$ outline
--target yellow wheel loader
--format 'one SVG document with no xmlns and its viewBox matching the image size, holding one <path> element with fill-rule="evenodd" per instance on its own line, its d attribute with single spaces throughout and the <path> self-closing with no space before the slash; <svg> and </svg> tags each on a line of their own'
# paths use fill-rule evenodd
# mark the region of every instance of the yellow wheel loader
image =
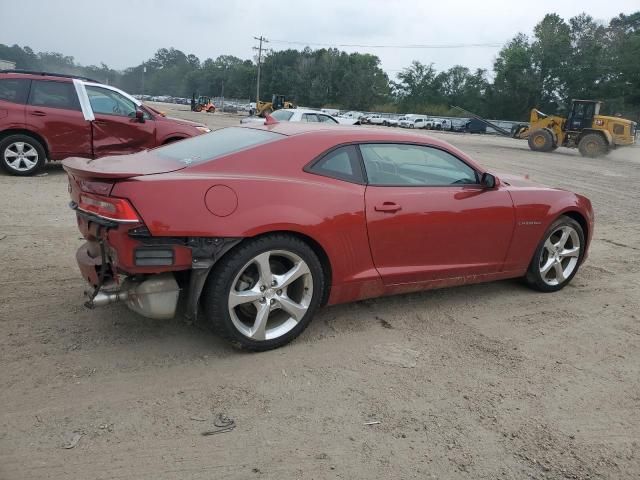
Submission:
<svg viewBox="0 0 640 480">
<path fill-rule="evenodd" d="M 290 101 L 286 101 L 284 95 L 280 95 L 274 94 L 271 102 L 257 101 L 256 106 L 255 115 L 262 117 L 265 117 L 269 114 L 276 110 L 283 109 L 291 109 L 295 108 L 294 104 Z"/>
<path fill-rule="evenodd" d="M 527 139 L 531 150 L 546 152 L 551 151 L 560 146 L 579 149 L 582 156 L 594 158 L 605 155 L 618 146 L 627 146 L 635 143 L 637 124 L 633 121 L 616 116 L 604 116 L 599 113 L 602 102 L 589 100 L 573 100 L 570 115 L 566 118 L 554 115 L 547 115 L 535 109 L 531 110 L 529 125 L 520 125 L 512 133 L 515 138 Z"/>
<path fill-rule="evenodd" d="M 459 107 L 452 106 L 466 114 L 483 122 L 495 130 L 499 134 L 519 139 L 527 139 L 530 149 L 534 151 L 549 152 L 561 146 L 569 148 L 578 148 L 582 156 L 593 158 L 608 154 L 615 147 L 632 145 L 636 142 L 637 126 L 636 122 L 616 116 L 604 116 L 599 114 L 600 108 L 603 102 L 590 100 L 573 100 L 570 113 L 567 118 L 555 115 L 546 115 L 535 108 L 531 110 L 529 124 L 514 125 L 510 132 L 478 116 Z"/>
</svg>

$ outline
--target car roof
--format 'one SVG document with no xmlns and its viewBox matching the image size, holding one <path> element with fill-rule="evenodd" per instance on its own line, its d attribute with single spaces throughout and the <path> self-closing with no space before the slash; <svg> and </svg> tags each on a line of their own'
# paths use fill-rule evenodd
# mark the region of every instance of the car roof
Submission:
<svg viewBox="0 0 640 480">
<path fill-rule="evenodd" d="M 297 108 L 293 109 L 285 109 L 287 110 L 295 112 L 306 113 L 313 113 L 332 116 L 331 115 L 331 114 L 317 110 L 302 108 Z"/>
<path fill-rule="evenodd" d="M 408 143 L 439 148 L 449 152 L 465 160 L 480 171 L 485 170 L 465 153 L 447 142 L 422 133 L 400 131 L 396 129 L 380 128 L 371 128 L 359 126 L 335 125 L 320 123 L 292 122 L 279 122 L 268 125 L 256 124 L 244 124 L 240 127 L 230 127 L 234 128 L 247 128 L 268 131 L 291 137 L 304 137 L 304 142 L 316 140 L 326 143 L 328 138 L 333 145 L 370 142 L 377 143 Z"/>
<path fill-rule="evenodd" d="M 86 77 L 76 75 L 72 75 L 57 73 L 22 70 L 17 70 L 0 70 L 0 76 L 6 76 L 9 78 L 24 78 L 31 79 L 35 77 L 41 79 L 62 81 L 65 82 L 69 82 L 74 79 L 101 84 L 97 81 Z"/>
</svg>

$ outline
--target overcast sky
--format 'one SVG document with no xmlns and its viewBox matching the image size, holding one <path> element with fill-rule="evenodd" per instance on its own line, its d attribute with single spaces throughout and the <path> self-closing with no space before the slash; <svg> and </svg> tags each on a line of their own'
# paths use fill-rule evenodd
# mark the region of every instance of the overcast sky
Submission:
<svg viewBox="0 0 640 480">
<path fill-rule="evenodd" d="M 237 0 L 0 0 L 0 43 L 26 45 L 37 51 L 56 51 L 72 56 L 81 64 L 105 64 L 117 69 L 136 65 L 151 57 L 158 48 L 171 46 L 204 59 L 227 53 L 242 58 L 251 58 L 256 41 L 252 37 L 262 35 L 273 40 L 268 46 L 274 49 L 303 48 L 303 45 L 288 45 L 275 40 L 316 44 L 410 45 L 503 44 L 519 32 L 530 34 L 534 26 L 545 14 L 554 12 L 567 19 L 584 11 L 603 22 L 618 14 L 640 10 L 639 0 L 561 2 L 546 0 L 531 2 L 480 0 Z M 425 63 L 433 62 L 439 71 L 459 63 L 473 69 L 478 67 L 490 69 L 499 47 L 480 47 L 419 49 L 339 47 L 344 50 L 374 53 L 381 58 L 383 68 L 392 76 L 415 59 Z"/>
</svg>

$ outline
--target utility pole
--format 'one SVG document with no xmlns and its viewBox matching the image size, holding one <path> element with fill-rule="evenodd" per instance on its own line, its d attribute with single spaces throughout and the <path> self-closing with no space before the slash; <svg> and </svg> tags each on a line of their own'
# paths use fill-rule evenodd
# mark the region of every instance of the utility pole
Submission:
<svg viewBox="0 0 640 480">
<path fill-rule="evenodd" d="M 145 80 L 146 66 L 143 62 L 142 79 L 142 90 L 141 94 L 144 95 L 144 91 L 145 89 L 144 84 L 145 86 Z"/>
<path fill-rule="evenodd" d="M 260 95 L 260 85 L 261 63 L 262 53 L 263 47 L 263 43 L 269 43 L 269 41 L 261 35 L 260 37 L 254 37 L 254 39 L 259 41 L 259 47 L 254 47 L 253 46 L 254 50 L 258 50 L 257 73 L 256 96 L 256 107 L 257 109 L 257 104 L 260 100 L 259 101 Z"/>
<path fill-rule="evenodd" d="M 222 80 L 221 93 L 221 111 L 224 112 L 224 76 Z"/>
</svg>

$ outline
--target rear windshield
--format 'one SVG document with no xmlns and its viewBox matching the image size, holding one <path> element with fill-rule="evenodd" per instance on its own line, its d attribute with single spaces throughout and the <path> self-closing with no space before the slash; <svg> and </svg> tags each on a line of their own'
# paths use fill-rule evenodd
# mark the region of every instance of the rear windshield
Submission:
<svg viewBox="0 0 640 480">
<path fill-rule="evenodd" d="M 153 152 L 160 157 L 179 161 L 188 165 L 195 164 L 210 160 L 251 147 L 270 142 L 284 137 L 284 135 L 258 129 L 230 127 L 222 129 L 157 148 Z"/>
</svg>

